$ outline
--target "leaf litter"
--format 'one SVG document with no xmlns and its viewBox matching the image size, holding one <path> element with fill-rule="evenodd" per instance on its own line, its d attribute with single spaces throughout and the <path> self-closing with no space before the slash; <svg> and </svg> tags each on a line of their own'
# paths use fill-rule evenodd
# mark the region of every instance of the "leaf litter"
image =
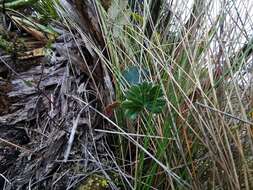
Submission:
<svg viewBox="0 0 253 190">
<path fill-rule="evenodd" d="M 112 171 L 114 167 L 106 145 L 105 135 L 99 132 L 94 131 L 95 128 L 103 128 L 105 124 L 102 117 L 79 101 L 73 97 L 78 97 L 97 110 L 103 110 L 103 105 L 109 105 L 112 98 L 102 94 L 111 94 L 105 86 L 103 78 L 109 78 L 108 72 L 101 71 L 100 64 L 94 64 L 98 59 L 95 54 L 91 54 L 79 34 L 74 35 L 59 25 L 55 29 L 62 32 L 51 45 L 52 49 L 49 54 L 40 54 L 40 56 L 33 55 L 19 59 L 10 55 L 6 55 L 4 51 L 0 51 L 0 161 L 0 186 L 7 190 L 16 189 L 76 189 L 82 181 L 92 175 L 100 175 L 109 180 L 108 172 Z M 34 38 L 34 44 L 38 44 L 38 38 Z M 36 49 L 41 47 L 35 47 L 28 50 L 31 52 Z M 84 57 L 81 56 L 79 47 L 81 47 Z M 95 22 L 92 30 L 97 30 Z M 102 97 L 106 97 L 104 103 Z M 115 187 L 112 183 L 110 179 L 111 186 Z M 107 76 L 102 75 L 107 72 Z M 90 64 L 84 64 L 85 61 Z M 96 39 L 101 42 L 101 39 Z"/>
</svg>

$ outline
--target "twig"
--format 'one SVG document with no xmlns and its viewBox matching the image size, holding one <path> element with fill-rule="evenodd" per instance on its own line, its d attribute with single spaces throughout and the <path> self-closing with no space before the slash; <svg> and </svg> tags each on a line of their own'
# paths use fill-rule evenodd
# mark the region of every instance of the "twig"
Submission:
<svg viewBox="0 0 253 190">
<path fill-rule="evenodd" d="M 219 113 L 229 117 L 240 121 L 250 125 L 253 126 L 253 123 L 247 120 L 242 119 L 237 117 L 233 115 L 219 110 L 215 108 L 211 107 L 207 105 L 201 104 L 203 103 L 196 102 L 194 103 L 200 106 L 211 110 Z"/>
<path fill-rule="evenodd" d="M 74 138 L 77 128 L 79 120 L 83 111 L 84 110 L 90 105 L 88 104 L 82 108 L 79 113 L 77 117 L 73 122 L 73 126 L 71 132 L 68 142 L 68 145 L 64 155 L 64 162 L 67 162 L 71 149 L 74 139 Z"/>
<path fill-rule="evenodd" d="M 126 133 L 130 136 L 143 137 L 154 138 L 159 139 L 163 139 L 174 140 L 176 140 L 172 138 L 168 138 L 160 136 L 145 135 L 141 134 L 128 133 Z M 125 133 L 116 131 L 103 130 L 99 129 L 94 129 L 94 131 L 99 132 L 113 134 L 125 135 Z"/>
<path fill-rule="evenodd" d="M 9 184 L 11 184 L 11 182 L 1 173 L 0 172 L 0 177 L 1 177 Z"/>
<path fill-rule="evenodd" d="M 16 148 L 20 149 L 25 151 L 32 152 L 31 150 L 25 148 L 15 144 L 6 140 L 2 138 L 0 138 L 0 142 L 1 141 Z"/>
</svg>

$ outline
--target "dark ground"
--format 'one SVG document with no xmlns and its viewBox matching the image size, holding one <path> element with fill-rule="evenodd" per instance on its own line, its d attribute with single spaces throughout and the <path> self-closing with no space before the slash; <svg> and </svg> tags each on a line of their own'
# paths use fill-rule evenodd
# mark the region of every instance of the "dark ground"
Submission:
<svg viewBox="0 0 253 190">
<path fill-rule="evenodd" d="M 106 146 L 106 140 L 104 135 L 94 132 L 94 128 L 102 128 L 107 125 L 99 115 L 93 110 L 89 106 L 101 111 L 106 98 L 106 90 L 103 83 L 103 74 L 102 70 L 97 62 L 98 58 L 90 53 L 78 35 L 70 34 L 67 30 L 60 28 L 61 34 L 52 45 L 50 54 L 24 59 L 20 59 L 14 54 L 7 54 L 1 49 L 0 75 L 0 189 L 10 190 L 13 189 L 53 189 L 57 190 L 66 189 L 74 189 L 79 186 L 80 182 L 87 180 L 86 178 L 94 175 L 109 179 L 108 172 L 113 170 L 110 155 Z M 17 37 L 30 35 L 22 31 Z M 78 48 L 77 42 L 84 56 L 82 57 Z M 34 49 L 42 47 L 37 45 Z M 93 72 L 91 77 L 89 69 Z M 37 40 L 29 37 L 30 40 Z M 88 63 L 88 68 L 84 62 Z"/>
</svg>

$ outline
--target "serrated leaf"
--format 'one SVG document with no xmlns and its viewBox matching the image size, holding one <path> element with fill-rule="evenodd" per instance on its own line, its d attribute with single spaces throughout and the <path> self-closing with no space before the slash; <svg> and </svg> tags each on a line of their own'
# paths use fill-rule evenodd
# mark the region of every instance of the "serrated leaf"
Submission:
<svg viewBox="0 0 253 190">
<path fill-rule="evenodd" d="M 149 111 L 153 113 L 158 113 L 162 112 L 163 109 L 165 104 L 166 104 L 166 101 L 163 99 L 158 99 L 157 101 L 150 103 L 152 104 L 147 104 L 147 106 L 146 106 Z"/>
<path fill-rule="evenodd" d="M 126 110 L 129 109 L 130 110 L 141 111 L 142 110 L 142 106 L 141 102 L 136 102 L 128 100 L 124 101 L 122 104 L 122 108 Z"/>
<path fill-rule="evenodd" d="M 145 109 L 146 109 L 152 113 L 161 113 L 166 103 L 165 99 L 163 98 L 163 94 L 162 90 L 158 85 L 154 85 L 150 83 L 146 82 L 142 83 L 137 85 L 132 86 L 128 91 L 126 94 L 126 100 L 122 102 L 122 107 L 125 111 L 126 116 L 130 118 L 136 118 L 137 115 Z"/>
<path fill-rule="evenodd" d="M 150 91 L 150 94 L 153 98 L 154 96 L 161 97 L 163 94 L 163 92 L 161 88 L 159 87 L 161 86 L 155 85 L 155 87 L 154 85 Z"/>
</svg>

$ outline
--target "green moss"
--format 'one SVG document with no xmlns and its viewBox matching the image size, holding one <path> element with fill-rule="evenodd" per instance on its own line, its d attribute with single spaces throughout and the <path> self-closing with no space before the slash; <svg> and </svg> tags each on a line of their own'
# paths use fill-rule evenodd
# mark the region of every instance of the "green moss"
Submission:
<svg viewBox="0 0 253 190">
<path fill-rule="evenodd" d="M 13 45 L 13 43 L 9 42 L 6 40 L 1 36 L 0 37 L 0 48 L 1 48 L 7 52 L 8 53 L 12 52 L 14 48 Z"/>
<path fill-rule="evenodd" d="M 108 180 L 101 176 L 95 175 L 91 175 L 93 176 L 89 176 L 78 188 L 78 190 L 104 190 L 108 188 L 109 187 L 108 182 Z"/>
</svg>

